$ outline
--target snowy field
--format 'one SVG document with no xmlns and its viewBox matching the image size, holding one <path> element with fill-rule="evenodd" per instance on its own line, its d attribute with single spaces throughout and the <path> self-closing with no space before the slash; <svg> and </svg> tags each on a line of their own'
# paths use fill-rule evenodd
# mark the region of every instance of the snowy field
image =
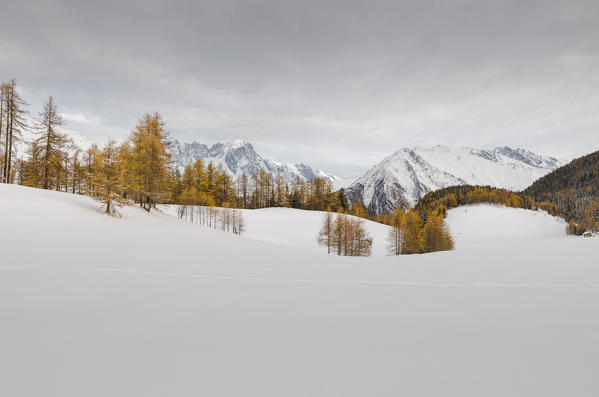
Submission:
<svg viewBox="0 0 599 397">
<path fill-rule="evenodd" d="M 461 206 L 449 211 L 447 221 L 456 242 L 456 249 L 461 250 L 476 246 L 483 246 L 511 244 L 517 242 L 547 242 L 559 239 L 558 244 L 563 240 L 569 237 L 565 236 L 567 223 L 562 219 L 554 217 L 543 211 L 530 211 L 522 209 L 508 208 L 491 205 Z"/>
<path fill-rule="evenodd" d="M 100 205 L 83 196 L 0 185 L 0 396 L 537 396 L 596 396 L 599 392 L 599 239 L 566 237 L 559 222 L 545 215 L 495 207 L 469 207 L 453 210 L 448 218 L 457 239 L 456 251 L 415 256 L 356 258 L 342 258 L 211 230 L 155 211 L 149 214 L 135 207 L 123 208 L 121 220 L 94 212 Z M 480 240 L 480 236 L 501 236 L 489 244 Z"/>
<path fill-rule="evenodd" d="M 317 236 L 323 222 L 326 212 L 318 211 L 307 211 L 288 208 L 267 208 L 255 210 L 241 210 L 246 226 L 246 230 L 243 234 L 244 237 L 260 241 L 323 253 L 327 255 L 327 247 L 318 245 Z M 367 220 L 363 220 L 364 227 L 373 239 L 372 256 L 386 256 L 386 240 L 388 232 L 388 226 Z M 178 205 L 160 205 L 159 209 L 170 216 L 178 217 Z"/>
</svg>

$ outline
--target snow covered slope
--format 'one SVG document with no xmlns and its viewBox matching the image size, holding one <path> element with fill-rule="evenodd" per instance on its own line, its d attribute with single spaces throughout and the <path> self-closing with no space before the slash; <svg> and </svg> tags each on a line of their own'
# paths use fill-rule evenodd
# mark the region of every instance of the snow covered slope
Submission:
<svg viewBox="0 0 599 397">
<path fill-rule="evenodd" d="M 240 140 L 224 143 L 216 143 L 210 147 L 196 142 L 190 143 L 181 143 L 175 139 L 173 148 L 174 154 L 174 161 L 181 169 L 201 158 L 205 164 L 211 162 L 227 171 L 233 176 L 238 177 L 243 173 L 250 175 L 262 169 L 267 171 L 273 176 L 280 174 L 284 176 L 287 181 L 291 182 L 297 177 L 303 180 L 321 177 L 332 182 L 336 189 L 347 186 L 352 181 L 319 170 L 315 171 L 309 166 L 304 164 L 293 164 L 282 162 L 276 162 L 262 157 L 256 152 L 251 143 Z"/>
<path fill-rule="evenodd" d="M 543 211 L 534 211 L 491 205 L 473 205 L 459 207 L 449 210 L 446 221 L 451 229 L 458 250 L 464 250 L 472 247 L 517 244 L 531 242 L 549 242 L 553 240 L 560 241 L 564 239 L 566 224 L 563 219 L 554 217 Z"/>
<path fill-rule="evenodd" d="M 319 211 L 310 211 L 287 208 L 268 208 L 255 210 L 241 210 L 247 230 L 243 233 L 244 237 L 275 244 L 320 252 L 326 254 L 326 248 L 318 244 L 316 237 L 322 225 L 323 220 L 326 213 Z M 362 220 L 365 228 L 373 239 L 372 256 L 383 256 L 387 254 L 385 249 L 388 226 L 367 220 Z M 160 205 L 159 209 L 169 215 L 177 217 L 177 205 Z"/>
<path fill-rule="evenodd" d="M 573 238 L 563 235 L 542 237 L 540 230 L 532 230 L 540 238 L 527 241 L 517 239 L 487 246 L 473 244 L 465 250 L 459 240 L 457 251 L 400 257 L 342 258 L 258 241 L 208 229 L 155 212 L 148 214 L 136 207 L 124 208 L 120 220 L 93 211 L 100 205 L 83 196 L 0 185 L 0 375 L 0 395 L 13 396 L 240 396 L 395 396 L 399 395 L 488 396 L 594 396 L 599 388 L 599 268 L 597 261 L 599 238 Z M 479 214 L 468 210 L 472 217 L 462 219 L 464 234 L 470 224 L 481 230 Z"/>
<path fill-rule="evenodd" d="M 406 206 L 414 206 L 419 198 L 428 192 L 449 186 L 462 184 L 487 185 L 514 190 L 522 190 L 540 177 L 562 165 L 563 161 L 550 157 L 538 155 L 526 150 L 501 147 L 490 150 L 485 150 L 460 147 L 434 146 L 430 148 L 418 147 L 412 149 L 402 148 L 373 167 L 347 188 L 348 196 L 352 202 L 362 201 L 373 213 L 390 213 L 397 205 Z"/>
</svg>

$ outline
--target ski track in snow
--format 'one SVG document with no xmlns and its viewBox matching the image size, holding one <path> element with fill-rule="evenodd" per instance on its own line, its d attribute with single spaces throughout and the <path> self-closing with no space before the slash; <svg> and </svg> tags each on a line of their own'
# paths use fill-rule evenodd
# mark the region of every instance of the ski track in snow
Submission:
<svg viewBox="0 0 599 397">
<path fill-rule="evenodd" d="M 113 273 L 121 273 L 148 276 L 156 276 L 190 278 L 213 280 L 235 281 L 297 283 L 319 284 L 362 285 L 397 286 L 414 287 L 455 287 L 459 288 L 463 287 L 484 288 L 599 288 L 599 284 L 589 283 L 490 283 L 486 282 L 474 283 L 433 283 L 390 281 L 339 279 L 334 280 L 314 279 L 268 278 L 260 277 L 238 276 L 227 276 L 207 275 L 187 273 L 174 273 L 112 268 L 74 267 L 38 266 L 0 266 L 0 270 L 47 271 L 83 271 Z"/>
</svg>

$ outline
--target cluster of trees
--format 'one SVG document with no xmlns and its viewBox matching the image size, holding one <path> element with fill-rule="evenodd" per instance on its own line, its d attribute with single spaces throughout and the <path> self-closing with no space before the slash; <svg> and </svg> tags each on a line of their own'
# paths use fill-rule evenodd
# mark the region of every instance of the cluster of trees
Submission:
<svg viewBox="0 0 599 397">
<path fill-rule="evenodd" d="M 183 219 L 212 228 L 234 233 L 240 235 L 245 231 L 245 222 L 241 210 L 235 208 L 207 206 L 183 205 L 179 205 L 178 210 L 178 218 Z"/>
<path fill-rule="evenodd" d="M 423 221 L 417 210 L 409 209 L 406 213 L 399 207 L 397 207 L 391 217 L 390 230 L 387 239 L 387 254 L 392 255 L 415 254 L 450 250 L 454 250 L 454 241 L 448 228 L 444 220 L 444 213 L 437 211 L 432 211 L 427 214 L 426 221 Z"/>
<path fill-rule="evenodd" d="M 538 201 L 550 201 L 556 206 L 558 214 L 566 219 L 569 223 L 567 230 L 571 234 L 581 235 L 586 231 L 599 232 L 599 151 L 598 151 L 574 160 L 568 164 L 539 179 L 523 192 Z"/>
<path fill-rule="evenodd" d="M 399 206 L 388 218 L 390 227 L 387 239 L 387 254 L 394 255 L 417 254 L 440 251 L 450 250 L 454 249 L 454 242 L 450 232 L 444 220 L 444 214 L 438 211 L 429 213 L 424 222 L 416 210 L 410 209 L 405 213 Z M 369 256 L 373 240 L 368 234 L 359 215 L 351 216 L 342 212 L 334 213 L 327 210 L 317 239 L 321 245 L 326 246 L 329 254 L 333 252 L 339 255 L 358 256 Z M 361 209 L 354 211 L 360 214 Z"/>
<path fill-rule="evenodd" d="M 55 100 L 51 96 L 37 119 L 29 118 L 24 108 L 26 104 L 18 94 L 16 83 L 12 81 L 0 84 L 0 160 L 1 168 L 0 181 L 4 183 L 15 183 L 38 188 L 59 190 L 88 195 L 103 201 L 106 213 L 115 214 L 115 202 L 136 202 L 149 211 L 158 202 L 170 202 L 173 198 L 173 187 L 176 183 L 176 176 L 171 167 L 169 148 L 170 143 L 161 116 L 157 113 L 144 115 L 126 141 L 119 145 L 113 139 L 101 148 L 95 145 L 84 152 L 78 148 L 60 131 L 64 123 L 58 112 Z M 26 157 L 17 158 L 17 144 L 27 145 Z M 31 138 L 26 141 L 24 137 L 26 131 Z"/>
<path fill-rule="evenodd" d="M 84 152 L 79 149 L 71 150 L 68 138 L 57 129 L 63 124 L 56 111 L 56 106 L 50 97 L 40 118 L 44 122 L 38 132 L 38 137 L 29 144 L 29 157 L 20 164 L 20 183 L 27 186 L 68 191 L 73 193 L 86 194 L 103 202 L 106 213 L 116 214 L 115 202 L 126 203 L 132 202 L 137 203 L 148 211 L 158 203 L 170 201 L 173 175 L 170 167 L 169 140 L 161 117 L 158 113 L 143 115 L 128 139 L 120 145 L 114 140 L 110 140 L 102 147 L 94 145 Z"/>
<path fill-rule="evenodd" d="M 319 244 L 326 246 L 329 254 L 334 253 L 345 256 L 370 256 L 373 240 L 367 232 L 361 219 L 339 212 L 334 215 L 330 210 L 325 215 L 321 229 L 317 236 Z"/>
<path fill-rule="evenodd" d="M 334 211 L 340 210 L 347 211 L 350 206 L 343 189 L 334 193 L 332 183 L 322 178 L 303 180 L 298 177 L 291 184 L 280 174 L 274 176 L 262 169 L 248 175 L 243 173 L 237 178 L 233 178 L 228 172 L 216 167 L 211 163 L 205 164 L 199 159 L 193 164 L 187 165 L 181 176 L 175 176 L 176 182 L 174 193 L 174 202 L 186 205 L 215 206 L 227 206 L 248 209 L 253 209 L 271 207 L 287 207 L 312 210 L 323 210 L 330 208 Z"/>
</svg>

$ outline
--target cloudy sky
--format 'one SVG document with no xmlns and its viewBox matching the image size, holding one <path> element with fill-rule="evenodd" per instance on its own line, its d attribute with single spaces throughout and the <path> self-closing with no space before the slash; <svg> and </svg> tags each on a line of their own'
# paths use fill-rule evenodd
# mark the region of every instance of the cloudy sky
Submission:
<svg viewBox="0 0 599 397">
<path fill-rule="evenodd" d="M 2 1 L 0 32 L 0 79 L 16 78 L 31 112 L 37 115 L 46 97 L 53 94 L 70 127 L 95 140 L 124 139 L 144 112 L 161 111 L 173 136 L 183 141 L 213 142 L 240 139 L 250 140 L 261 154 L 276 160 L 305 163 L 345 176 L 356 176 L 395 149 L 405 146 L 445 144 L 481 147 L 508 145 L 566 158 L 599 150 L 599 1 L 462 0 L 412 1 L 247 0 L 189 1 L 82 1 Z"/>
</svg>

